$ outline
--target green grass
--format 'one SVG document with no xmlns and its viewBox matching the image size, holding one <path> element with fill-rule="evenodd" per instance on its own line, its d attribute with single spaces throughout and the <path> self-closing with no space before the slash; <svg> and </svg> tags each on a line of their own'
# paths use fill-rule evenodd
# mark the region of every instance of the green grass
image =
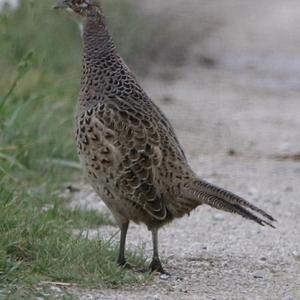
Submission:
<svg viewBox="0 0 300 300">
<path fill-rule="evenodd" d="M 11 299 L 32 299 L 42 293 L 36 286 L 43 281 L 54 281 L 69 282 L 88 287 L 113 286 L 138 282 L 147 278 L 122 270 L 116 266 L 115 261 L 117 255 L 115 247 L 98 239 L 90 241 L 83 235 L 85 229 L 96 228 L 111 221 L 95 211 L 73 210 L 66 206 L 67 200 L 59 197 L 67 182 L 77 181 L 80 175 L 73 137 L 73 118 L 80 74 L 81 42 L 77 25 L 68 15 L 50 10 L 53 1 L 35 1 L 23 0 L 17 12 L 5 12 L 0 15 L 0 214 L 0 297 L 9 294 Z M 154 28 L 147 28 L 138 13 L 128 1 L 119 1 L 107 0 L 105 6 L 111 26 L 125 56 L 133 63 L 142 58 L 133 55 L 145 46 L 145 37 L 134 37 L 139 29 L 150 33 Z M 134 264 L 143 264 L 144 260 L 140 254 L 128 254 Z M 129 34 L 125 35 L 127 24 L 131 29 Z M 74 234 L 74 229 L 82 234 Z"/>
<path fill-rule="evenodd" d="M 82 286 L 98 287 L 102 285 L 115 285 L 133 282 L 137 279 L 134 273 L 122 271 L 114 262 L 118 251 L 108 243 L 97 240 L 89 240 L 85 237 L 84 229 L 95 227 L 106 223 L 106 219 L 94 212 L 73 211 L 64 207 L 61 199 L 56 199 L 51 195 L 48 200 L 44 194 L 34 199 L 24 193 L 21 198 L 13 197 L 9 191 L 1 192 L 0 216 L 1 220 L 0 233 L 0 254 L 1 285 L 14 285 L 22 282 L 28 284 L 37 282 L 41 279 L 45 280 L 78 283 Z M 46 211 L 36 202 L 52 203 L 54 200 L 54 206 Z M 74 228 L 79 229 L 79 235 L 71 234 Z M 135 262 L 143 260 L 137 256 L 131 256 Z"/>
</svg>

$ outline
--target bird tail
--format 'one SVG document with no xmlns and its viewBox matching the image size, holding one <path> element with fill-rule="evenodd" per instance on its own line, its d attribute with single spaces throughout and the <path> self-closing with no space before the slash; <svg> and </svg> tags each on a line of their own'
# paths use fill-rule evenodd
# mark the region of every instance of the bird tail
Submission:
<svg viewBox="0 0 300 300">
<path fill-rule="evenodd" d="M 182 188 L 181 192 L 181 196 L 186 199 L 198 201 L 202 204 L 206 204 L 212 207 L 225 211 L 233 213 L 238 214 L 245 218 L 253 221 L 263 226 L 267 225 L 273 228 L 276 227 L 270 223 L 276 221 L 274 218 L 263 210 L 250 203 L 244 199 L 230 192 L 206 182 L 198 179 L 187 184 Z M 259 214 L 261 216 L 258 216 L 252 212 Z"/>
</svg>

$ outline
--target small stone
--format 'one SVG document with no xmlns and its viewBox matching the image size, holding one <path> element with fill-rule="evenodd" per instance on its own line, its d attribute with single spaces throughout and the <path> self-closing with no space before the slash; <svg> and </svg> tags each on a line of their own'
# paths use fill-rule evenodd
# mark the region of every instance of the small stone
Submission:
<svg viewBox="0 0 300 300">
<path fill-rule="evenodd" d="M 227 155 L 229 156 L 233 156 L 232 157 L 237 155 L 237 151 L 234 149 L 228 149 L 227 151 Z"/>
<path fill-rule="evenodd" d="M 261 257 L 260 260 L 262 262 L 266 262 L 267 260 L 267 258 L 265 257 Z"/>
<path fill-rule="evenodd" d="M 182 277 L 176 276 L 176 281 L 179 281 L 177 282 L 182 281 L 185 279 Z"/>
<path fill-rule="evenodd" d="M 66 189 L 69 193 L 73 193 L 80 192 L 80 189 L 79 188 L 75 187 L 72 185 L 68 185 L 67 184 Z"/>
<path fill-rule="evenodd" d="M 213 216 L 214 220 L 221 221 L 225 219 L 224 215 L 220 213 L 215 213 Z"/>
<path fill-rule="evenodd" d="M 292 254 L 294 258 L 296 261 L 300 261 L 300 253 L 296 251 L 293 251 Z"/>
<path fill-rule="evenodd" d="M 262 273 L 258 271 L 254 273 L 253 272 L 253 277 L 256 279 L 263 279 L 264 277 Z"/>
<path fill-rule="evenodd" d="M 62 289 L 58 287 L 54 286 L 50 287 L 50 290 L 56 293 L 62 293 Z"/>
<path fill-rule="evenodd" d="M 248 190 L 248 195 L 256 197 L 258 196 L 258 190 L 256 188 L 252 187 L 251 186 Z"/>
<path fill-rule="evenodd" d="M 166 274 L 162 274 L 158 277 L 162 280 L 168 280 L 170 277 L 170 275 Z"/>
</svg>

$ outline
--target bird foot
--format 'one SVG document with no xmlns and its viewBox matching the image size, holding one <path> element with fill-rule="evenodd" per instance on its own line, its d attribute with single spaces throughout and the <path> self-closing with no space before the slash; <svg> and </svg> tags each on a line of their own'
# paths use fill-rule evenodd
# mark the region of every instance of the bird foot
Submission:
<svg viewBox="0 0 300 300">
<path fill-rule="evenodd" d="M 124 260 L 118 260 L 117 263 L 120 267 L 127 270 L 131 270 L 133 269 L 132 265 L 128 263 Z"/>
<path fill-rule="evenodd" d="M 153 259 L 149 267 L 151 273 L 154 272 L 159 272 L 160 274 L 170 276 L 171 274 L 169 272 L 165 271 L 160 261 L 161 260 Z"/>
</svg>

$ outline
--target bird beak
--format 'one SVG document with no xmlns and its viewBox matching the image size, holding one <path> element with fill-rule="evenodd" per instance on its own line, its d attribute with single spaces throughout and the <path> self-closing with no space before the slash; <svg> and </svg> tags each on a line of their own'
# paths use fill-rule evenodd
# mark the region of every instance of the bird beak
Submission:
<svg viewBox="0 0 300 300">
<path fill-rule="evenodd" d="M 57 0 L 56 4 L 53 6 L 53 9 L 64 9 L 68 8 L 68 3 L 67 5 L 68 0 Z"/>
</svg>

